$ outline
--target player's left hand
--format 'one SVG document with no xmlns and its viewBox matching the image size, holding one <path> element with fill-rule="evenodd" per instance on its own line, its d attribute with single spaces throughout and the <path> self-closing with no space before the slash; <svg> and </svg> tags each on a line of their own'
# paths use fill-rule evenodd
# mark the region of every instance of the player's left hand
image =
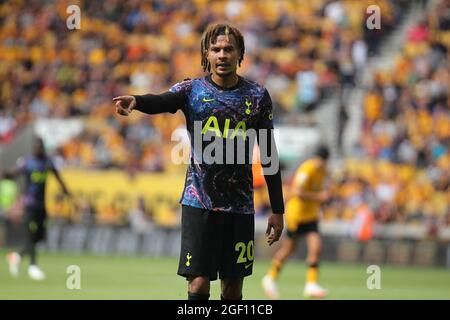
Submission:
<svg viewBox="0 0 450 320">
<path fill-rule="evenodd" d="M 268 221 L 268 223 L 266 231 L 267 241 L 269 245 L 269 246 L 278 241 L 281 236 L 283 230 L 284 224 L 284 215 L 280 214 L 273 214 L 273 213 L 269 216 Z M 272 231 L 273 228 L 273 233 Z"/>
</svg>

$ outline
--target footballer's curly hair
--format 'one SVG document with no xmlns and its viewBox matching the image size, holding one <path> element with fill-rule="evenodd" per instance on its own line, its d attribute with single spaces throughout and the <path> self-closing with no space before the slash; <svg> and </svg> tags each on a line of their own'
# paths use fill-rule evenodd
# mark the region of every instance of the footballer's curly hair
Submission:
<svg viewBox="0 0 450 320">
<path fill-rule="evenodd" d="M 244 39 L 240 31 L 236 28 L 228 24 L 225 23 L 209 24 L 201 37 L 201 64 L 204 71 L 210 71 L 210 65 L 207 56 L 210 44 L 215 43 L 219 35 L 224 35 L 228 37 L 229 35 L 233 35 L 236 41 L 238 47 L 239 53 L 238 65 L 240 66 L 243 59 L 245 50 Z"/>
</svg>

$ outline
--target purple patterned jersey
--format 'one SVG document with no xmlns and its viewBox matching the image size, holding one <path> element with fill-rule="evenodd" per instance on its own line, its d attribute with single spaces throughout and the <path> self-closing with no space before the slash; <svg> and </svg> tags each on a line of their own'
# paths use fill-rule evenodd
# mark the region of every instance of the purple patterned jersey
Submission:
<svg viewBox="0 0 450 320">
<path fill-rule="evenodd" d="M 191 140 L 191 150 L 190 163 L 187 170 L 184 190 L 180 202 L 185 205 L 216 211 L 230 212 L 244 214 L 254 214 L 253 191 L 253 182 L 251 157 L 255 140 L 250 138 L 247 132 L 254 130 L 273 128 L 272 115 L 272 102 L 267 91 L 263 86 L 240 77 L 236 86 L 226 89 L 220 88 L 208 77 L 183 81 L 173 86 L 169 91 L 185 94 L 185 104 L 182 108 L 186 118 L 187 127 Z M 223 157 L 223 161 L 213 162 L 205 160 L 205 154 L 212 154 L 216 159 Z M 217 141 L 221 139 L 223 148 L 211 148 L 211 144 Z M 200 135 L 201 145 L 196 144 Z M 232 141 L 234 146 L 226 145 Z M 237 146 L 246 146 L 240 150 Z M 246 154 L 241 154 L 244 149 Z"/>
</svg>

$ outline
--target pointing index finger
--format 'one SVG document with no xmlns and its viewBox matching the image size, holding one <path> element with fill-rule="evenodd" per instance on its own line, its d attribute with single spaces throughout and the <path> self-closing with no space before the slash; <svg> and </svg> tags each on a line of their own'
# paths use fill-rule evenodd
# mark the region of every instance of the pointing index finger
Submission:
<svg viewBox="0 0 450 320">
<path fill-rule="evenodd" d="M 124 96 L 117 96 L 119 97 L 115 97 L 114 96 L 113 101 L 124 100 L 127 98 Z"/>
</svg>

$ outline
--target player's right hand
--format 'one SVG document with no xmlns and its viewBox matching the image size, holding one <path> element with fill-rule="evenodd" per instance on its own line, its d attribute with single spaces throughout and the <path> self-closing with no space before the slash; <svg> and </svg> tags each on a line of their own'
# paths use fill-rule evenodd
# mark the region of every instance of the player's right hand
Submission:
<svg viewBox="0 0 450 320">
<path fill-rule="evenodd" d="M 121 115 L 128 116 L 131 112 L 136 106 L 136 100 L 134 96 L 120 96 L 113 98 L 114 102 L 115 100 L 116 112 Z"/>
</svg>

